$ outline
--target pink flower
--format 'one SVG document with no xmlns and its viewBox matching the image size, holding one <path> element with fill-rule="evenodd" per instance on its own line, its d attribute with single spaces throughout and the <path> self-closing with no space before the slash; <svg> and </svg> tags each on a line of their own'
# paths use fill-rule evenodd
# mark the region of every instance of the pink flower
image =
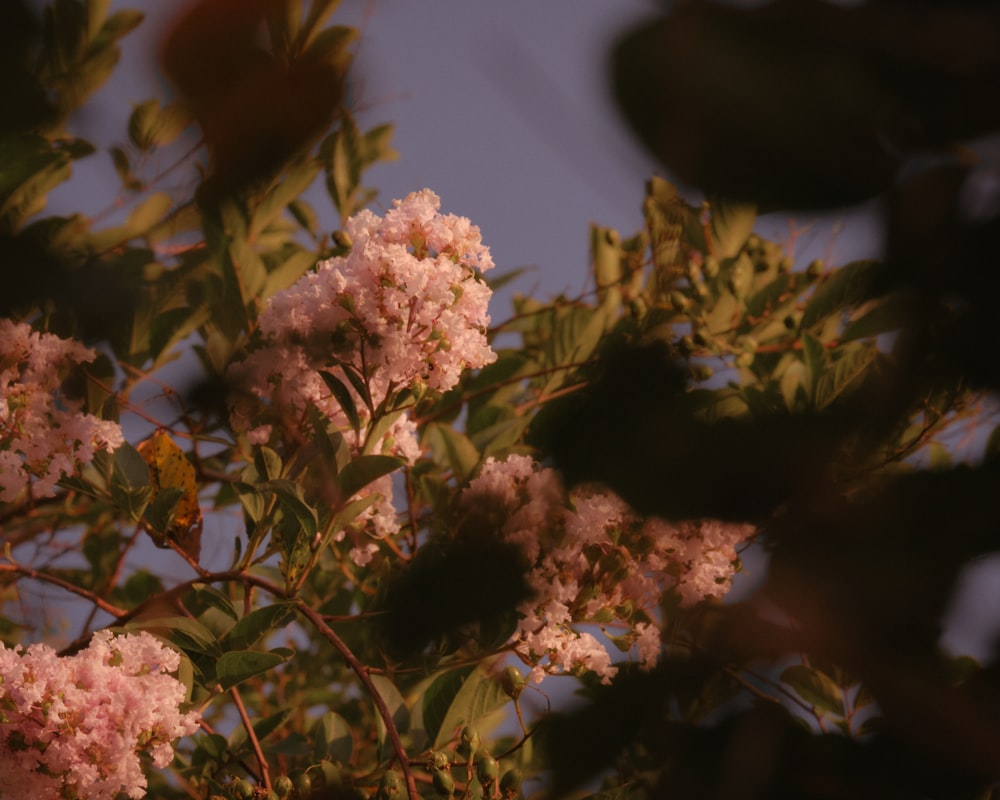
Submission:
<svg viewBox="0 0 1000 800">
<path fill-rule="evenodd" d="M 754 534 L 753 526 L 724 523 L 713 520 L 675 524 L 656 518 L 642 519 L 616 494 L 594 487 L 580 487 L 566 494 L 553 470 L 541 468 L 527 456 L 511 455 L 502 463 L 490 457 L 459 499 L 462 504 L 478 503 L 485 496 L 505 507 L 501 531 L 506 540 L 518 544 L 532 566 L 527 579 L 535 595 L 520 608 L 521 619 L 512 644 L 531 668 L 531 680 L 539 681 L 544 675 L 567 671 L 591 671 L 607 683 L 616 671 L 605 645 L 579 626 L 587 625 L 616 630 L 624 647 L 631 641 L 642 668 L 653 668 L 660 654 L 660 630 L 654 623 L 664 591 L 676 591 L 686 607 L 710 597 L 721 597 L 728 591 L 739 558 L 734 547 Z"/>
<path fill-rule="evenodd" d="M 67 398 L 60 391 L 61 380 L 72 365 L 93 361 L 96 353 L 80 344 L 51 334 L 37 333 L 26 324 L 0 318 L 0 502 L 10 502 L 18 499 L 28 488 L 34 498 L 54 496 L 59 479 L 78 473 L 82 466 L 91 462 L 97 449 L 112 451 L 124 442 L 119 424 L 81 412 L 82 403 Z"/>
<path fill-rule="evenodd" d="M 179 668 L 180 654 L 163 646 L 156 638 L 144 632 L 113 638 L 109 630 L 95 633 L 88 648 L 74 656 L 61 658 L 43 643 L 9 650 L 0 643 L 0 797 L 28 797 L 52 800 L 69 796 L 89 800 L 113 800 L 122 792 L 135 799 L 145 797 L 146 780 L 138 755 L 147 753 L 156 767 L 166 767 L 173 757 L 173 741 L 198 729 L 198 714 L 178 711 L 185 698 L 185 687 L 169 674 Z"/>
</svg>

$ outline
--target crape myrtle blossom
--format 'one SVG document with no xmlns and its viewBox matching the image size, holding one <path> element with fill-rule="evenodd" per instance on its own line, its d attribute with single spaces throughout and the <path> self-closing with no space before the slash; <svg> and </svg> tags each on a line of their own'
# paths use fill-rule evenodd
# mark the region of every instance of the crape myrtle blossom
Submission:
<svg viewBox="0 0 1000 800">
<path fill-rule="evenodd" d="M 446 391 L 456 386 L 464 369 L 482 367 L 497 358 L 486 339 L 490 290 L 479 274 L 494 266 L 488 250 L 482 243 L 479 228 L 463 217 L 440 213 L 438 196 L 427 188 L 396 201 L 382 218 L 365 209 L 344 224 L 351 246 L 349 254 L 322 262 L 288 289 L 271 296 L 259 317 L 262 346 L 231 367 L 230 378 L 246 392 L 231 411 L 233 428 L 246 433 L 250 443 L 262 444 L 290 434 L 292 439 L 306 434 L 309 406 L 313 406 L 342 433 L 354 450 L 400 456 L 411 463 L 420 455 L 414 422 L 403 412 L 379 442 L 363 442 L 364 426 L 402 391 Z M 365 490 L 381 497 L 366 513 L 374 534 L 380 537 L 398 530 L 388 476 Z M 358 436 L 323 373 L 335 379 L 351 394 L 363 427 Z M 370 543 L 351 551 L 356 562 L 367 562 L 374 550 Z"/>
<path fill-rule="evenodd" d="M 38 498 L 53 496 L 60 479 L 77 473 L 82 466 L 91 462 L 97 449 L 112 451 L 123 443 L 123 436 L 119 424 L 81 412 L 82 402 L 65 397 L 60 391 L 60 383 L 72 366 L 92 361 L 97 353 L 81 344 L 52 334 L 36 332 L 27 324 L 0 318 L 0 502 L 13 502 L 30 488 L 31 497 Z"/>
<path fill-rule="evenodd" d="M 185 687 L 168 673 L 178 670 L 180 655 L 146 632 L 113 637 L 108 630 L 95 633 L 87 649 L 71 657 L 60 657 L 44 643 L 9 650 L 0 643 L 0 798 L 50 800 L 77 798 L 84 800 L 113 800 L 123 792 L 130 798 L 145 798 L 147 784 L 139 756 L 149 757 L 155 767 L 165 767 L 173 760 L 173 741 L 198 729 L 198 714 L 178 711 L 185 698 Z"/>
<path fill-rule="evenodd" d="M 608 650 L 595 636 L 574 626 L 588 623 L 627 629 L 616 641 L 636 649 L 641 667 L 654 667 L 660 652 L 660 631 L 654 620 L 664 591 L 673 589 L 686 607 L 710 597 L 720 598 L 728 591 L 739 560 L 734 547 L 754 534 L 754 526 L 710 521 L 672 523 L 656 518 L 643 519 L 612 491 L 584 486 L 566 494 L 555 471 L 540 467 L 529 456 L 511 455 L 503 462 L 488 458 L 479 474 L 459 498 L 462 505 L 481 503 L 485 497 L 504 508 L 501 536 L 519 546 L 531 568 L 527 579 L 535 595 L 519 609 L 521 620 L 512 640 L 519 655 L 533 666 L 530 678 L 538 683 L 547 673 L 593 671 L 607 683 L 617 673 Z"/>
</svg>

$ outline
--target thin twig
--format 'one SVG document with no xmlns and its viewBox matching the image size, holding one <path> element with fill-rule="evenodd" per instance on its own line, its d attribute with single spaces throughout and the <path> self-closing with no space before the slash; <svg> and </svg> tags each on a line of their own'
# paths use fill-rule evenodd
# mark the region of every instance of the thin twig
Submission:
<svg viewBox="0 0 1000 800">
<path fill-rule="evenodd" d="M 229 690 L 236 706 L 260 768 L 261 781 L 265 789 L 270 790 L 271 786 L 269 771 L 269 767 L 240 695 L 237 688 L 233 686 Z"/>
<path fill-rule="evenodd" d="M 86 599 L 105 612 L 115 617 L 121 617 L 125 615 L 126 611 L 104 600 L 94 593 L 55 576 L 14 563 L 9 564 L 0 564 L 0 572 L 13 572 L 35 580 L 52 584 Z"/>
<path fill-rule="evenodd" d="M 404 749 L 390 710 L 371 679 L 368 669 L 361 663 L 350 649 L 324 621 L 321 616 L 303 601 L 298 600 L 298 609 L 314 626 L 318 632 L 332 644 L 356 674 L 369 694 L 385 726 L 397 760 L 405 778 L 409 800 L 419 800 L 414 777 L 410 769 L 407 753 Z"/>
</svg>

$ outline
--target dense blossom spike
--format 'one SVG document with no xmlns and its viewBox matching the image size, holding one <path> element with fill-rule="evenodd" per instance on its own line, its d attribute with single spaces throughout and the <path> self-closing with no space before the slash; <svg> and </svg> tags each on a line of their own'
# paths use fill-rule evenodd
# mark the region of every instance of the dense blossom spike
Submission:
<svg viewBox="0 0 1000 800">
<path fill-rule="evenodd" d="M 149 756 L 156 767 L 165 767 L 173 760 L 173 741 L 198 729 L 198 714 L 178 711 L 185 698 L 185 687 L 168 673 L 178 670 L 180 655 L 146 632 L 113 637 L 108 630 L 95 633 L 88 648 L 73 657 L 60 657 L 44 643 L 9 650 L 0 643 L 0 798 L 113 800 L 123 792 L 131 798 L 144 798 L 146 783 L 139 756 Z"/>
<path fill-rule="evenodd" d="M 30 489 L 33 498 L 54 496 L 59 479 L 79 473 L 80 467 L 91 462 L 97 449 L 113 450 L 123 443 L 122 430 L 116 422 L 103 420 L 81 411 L 82 403 L 68 398 L 60 392 L 60 383 L 71 366 L 92 361 L 97 353 L 79 343 L 50 334 L 33 331 L 28 324 L 0 318 L 0 502 L 14 502 Z"/>
<path fill-rule="evenodd" d="M 479 274 L 494 266 L 488 249 L 482 244 L 480 230 L 466 218 L 439 212 L 439 197 L 427 188 L 396 201 L 383 218 L 365 209 L 347 221 L 345 228 L 352 245 L 349 255 L 326 260 L 288 289 L 270 298 L 259 319 L 264 345 L 231 368 L 230 377 L 249 392 L 232 410 L 233 428 L 246 432 L 251 443 L 264 443 L 290 429 L 300 431 L 311 404 L 329 419 L 358 451 L 364 444 L 323 373 L 336 379 L 351 396 L 363 428 L 379 405 L 402 389 L 446 391 L 454 387 L 465 369 L 481 367 L 497 359 L 485 336 L 491 291 Z M 402 413 L 378 443 L 366 451 L 400 456 L 412 463 L 420 454 L 414 421 Z M 390 480 L 387 475 L 364 490 L 382 498 L 366 512 L 374 535 L 382 537 L 398 530 Z M 352 548 L 351 558 L 362 566 L 371 558 L 374 546 L 369 543 Z"/>
<path fill-rule="evenodd" d="M 530 678 L 537 683 L 547 674 L 583 670 L 594 672 L 606 683 L 618 672 L 607 649 L 593 634 L 576 629 L 582 622 L 625 627 L 644 669 L 654 666 L 660 654 L 660 630 L 653 621 L 663 593 L 672 587 L 679 595 L 682 605 L 689 606 L 710 597 L 720 598 L 729 590 L 738 559 L 735 546 L 753 536 L 755 527 L 711 520 L 673 524 L 658 518 L 641 519 L 617 494 L 590 486 L 565 492 L 555 471 L 540 467 L 529 456 L 511 455 L 504 462 L 489 458 L 460 501 L 470 505 L 485 496 L 501 501 L 507 513 L 502 530 L 504 538 L 519 545 L 532 566 L 528 579 L 536 594 L 520 607 L 521 619 L 514 640 L 518 653 L 533 666 Z"/>
</svg>

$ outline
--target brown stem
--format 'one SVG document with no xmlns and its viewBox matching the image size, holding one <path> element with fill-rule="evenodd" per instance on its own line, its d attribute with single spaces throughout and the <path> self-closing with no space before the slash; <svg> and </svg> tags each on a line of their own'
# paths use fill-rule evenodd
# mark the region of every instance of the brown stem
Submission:
<svg viewBox="0 0 1000 800">
<path fill-rule="evenodd" d="M 63 589 L 86 599 L 105 612 L 117 618 L 124 616 L 127 611 L 111 604 L 101 598 L 94 593 L 55 576 L 13 563 L 11 564 L 0 564 L 0 572 L 10 572 L 22 575 L 26 577 L 55 585 Z"/>
<path fill-rule="evenodd" d="M 403 746 L 391 712 L 373 682 L 367 669 L 333 630 L 324 621 L 321 616 L 303 601 L 298 600 L 298 609 L 314 626 L 318 632 L 332 644 L 356 674 L 371 697 L 384 724 L 398 762 L 405 778 L 409 800 L 419 800 L 414 777 L 411 771 L 407 754 Z"/>
<path fill-rule="evenodd" d="M 250 742 L 260 769 L 261 780 L 265 789 L 270 790 L 271 786 L 269 771 L 269 767 L 240 695 L 235 685 L 229 689 L 236 706 Z"/>
</svg>

